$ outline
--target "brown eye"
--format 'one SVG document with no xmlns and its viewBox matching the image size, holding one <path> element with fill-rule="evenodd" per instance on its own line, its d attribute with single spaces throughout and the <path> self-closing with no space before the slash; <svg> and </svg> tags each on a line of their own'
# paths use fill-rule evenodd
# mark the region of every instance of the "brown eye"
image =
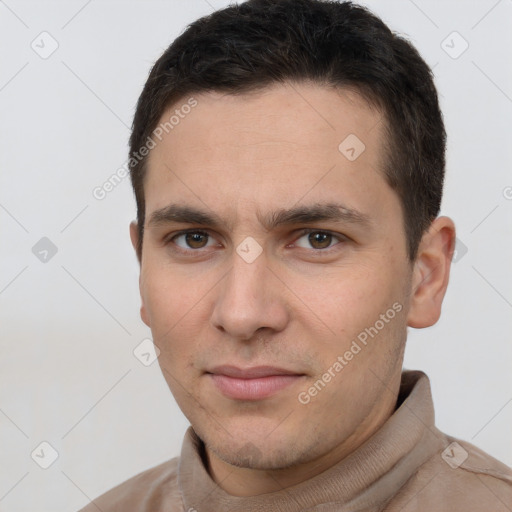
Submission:
<svg viewBox="0 0 512 512">
<path fill-rule="evenodd" d="M 203 233 L 197 232 L 187 233 L 185 236 L 185 240 L 188 247 L 195 249 L 205 247 L 208 242 L 208 235 Z"/>
<path fill-rule="evenodd" d="M 332 248 L 345 240 L 345 237 L 341 234 L 334 234 L 329 232 L 309 229 L 303 231 L 301 236 L 294 242 L 294 245 L 302 248 L 316 251 L 320 251 Z"/>
<path fill-rule="evenodd" d="M 330 246 L 332 239 L 332 235 L 328 233 L 318 232 L 313 232 L 308 235 L 308 240 L 312 247 L 316 249 L 324 249 Z"/>
<path fill-rule="evenodd" d="M 177 246 L 182 250 L 187 251 L 195 250 L 205 248 L 214 245 L 215 240 L 210 237 L 208 233 L 200 231 L 191 231 L 187 232 L 182 232 L 176 235 L 169 240 Z"/>
</svg>

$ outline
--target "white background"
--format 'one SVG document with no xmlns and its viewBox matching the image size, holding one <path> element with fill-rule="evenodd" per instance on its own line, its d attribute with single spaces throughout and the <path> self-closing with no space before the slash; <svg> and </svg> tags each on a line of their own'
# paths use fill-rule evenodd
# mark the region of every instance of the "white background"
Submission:
<svg viewBox="0 0 512 512">
<path fill-rule="evenodd" d="M 135 218 L 135 205 L 128 177 L 100 202 L 91 194 L 126 161 L 127 143 L 134 107 L 152 63 L 188 23 L 228 3 L 223 1 L 36 1 L 0 1 L 0 158 L 1 172 L 0 195 L 1 254 L 0 293 L 1 356 L 0 363 L 0 511 L 22 512 L 75 510 L 126 478 L 178 454 L 187 422 L 173 400 L 156 363 L 146 368 L 133 354 L 134 348 L 151 333 L 139 319 L 138 265 L 129 240 L 128 223 Z M 483 0 L 478 2 L 402 0 L 366 3 L 395 30 L 408 36 L 434 70 L 449 134 L 447 178 L 443 212 L 456 220 L 458 237 L 467 249 L 455 264 L 441 322 L 426 331 L 410 331 L 405 367 L 423 369 L 431 378 L 438 428 L 452 435 L 470 441 L 511 466 L 512 388 L 511 382 L 512 276 L 511 270 L 512 184 L 511 166 L 512 80 L 510 53 L 512 46 L 512 0 Z M 29 455 L 45 440 L 58 452 L 58 459 L 45 471 Z M 59 251 L 44 264 L 33 254 L 32 247 L 43 237 L 48 237 Z M 49 51 L 53 40 L 39 34 L 46 30 L 60 46 L 45 60 L 31 48 L 32 41 Z M 452 58 L 465 44 L 455 31 L 470 45 L 457 59 Z"/>
</svg>

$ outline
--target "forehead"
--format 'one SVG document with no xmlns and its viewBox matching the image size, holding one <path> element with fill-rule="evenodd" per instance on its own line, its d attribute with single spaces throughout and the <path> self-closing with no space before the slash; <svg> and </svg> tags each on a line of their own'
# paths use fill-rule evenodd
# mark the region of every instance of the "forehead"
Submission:
<svg viewBox="0 0 512 512">
<path fill-rule="evenodd" d="M 234 95 L 215 91 L 193 95 L 197 105 L 192 111 L 186 106 L 190 99 L 184 98 L 176 103 L 163 114 L 159 124 L 165 126 L 166 120 L 173 118 L 174 127 L 164 135 L 171 135 L 175 145 L 186 145 L 185 149 L 195 147 L 201 149 L 207 146 L 210 153 L 216 150 L 220 152 L 226 147 L 237 147 L 269 143 L 296 145 L 295 151 L 307 151 L 313 147 L 324 148 L 337 155 L 338 144 L 350 134 L 357 135 L 367 144 L 374 146 L 380 137 L 382 116 L 380 112 L 354 90 L 328 87 L 310 83 L 275 84 L 255 92 Z M 188 113 L 175 116 L 182 111 Z"/>
<path fill-rule="evenodd" d="M 172 129 L 164 130 L 149 157 L 145 185 L 147 213 L 164 206 L 173 200 L 186 198 L 198 205 L 219 205 L 219 198 L 223 198 L 226 208 L 235 204 L 256 204 L 259 211 L 279 205 L 291 206 L 305 198 L 317 202 L 330 193 L 330 200 L 342 199 L 348 207 L 354 207 L 363 195 L 369 203 L 374 195 L 387 186 L 381 171 L 384 162 L 383 125 L 381 113 L 354 91 L 330 88 L 314 84 L 286 83 L 272 86 L 255 93 L 237 95 L 212 92 L 193 95 L 197 104 L 193 109 L 182 108 L 191 98 L 184 98 L 165 112 L 161 119 L 161 127 L 174 115 Z"/>
</svg>

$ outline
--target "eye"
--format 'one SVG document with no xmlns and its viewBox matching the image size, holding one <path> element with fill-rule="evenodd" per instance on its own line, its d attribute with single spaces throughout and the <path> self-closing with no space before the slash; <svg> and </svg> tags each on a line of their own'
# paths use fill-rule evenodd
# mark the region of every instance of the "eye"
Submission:
<svg viewBox="0 0 512 512">
<path fill-rule="evenodd" d="M 202 231 L 188 231 L 186 232 L 181 232 L 169 239 L 169 242 L 172 242 L 176 245 L 183 250 L 192 250 L 201 249 L 206 247 L 211 246 L 216 244 L 214 240 L 209 237 L 211 236 L 207 233 Z"/>
<path fill-rule="evenodd" d="M 319 250 L 331 248 L 338 242 L 342 242 L 344 237 L 335 235 L 329 232 L 314 230 L 305 230 L 302 236 L 295 241 L 294 245 L 302 248 Z"/>
</svg>

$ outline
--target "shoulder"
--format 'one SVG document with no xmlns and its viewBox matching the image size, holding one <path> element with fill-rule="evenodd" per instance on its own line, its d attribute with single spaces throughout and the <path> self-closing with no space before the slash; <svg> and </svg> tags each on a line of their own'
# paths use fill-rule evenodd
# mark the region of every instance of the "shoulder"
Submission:
<svg viewBox="0 0 512 512">
<path fill-rule="evenodd" d="M 396 496 L 388 510 L 403 510 L 403 512 L 415 510 L 432 510 L 438 512 L 445 511 L 486 512 L 490 510 L 494 512 L 509 512 L 512 501 L 512 469 L 470 443 L 439 433 L 446 439 L 443 448 L 423 464 Z"/>
<path fill-rule="evenodd" d="M 78 512 L 96 512 L 100 510 L 104 512 L 144 512 L 148 511 L 155 512 L 162 510 L 173 512 L 181 512 L 183 508 L 177 482 L 179 456 L 140 473 L 120 484 L 94 500 Z"/>
</svg>

